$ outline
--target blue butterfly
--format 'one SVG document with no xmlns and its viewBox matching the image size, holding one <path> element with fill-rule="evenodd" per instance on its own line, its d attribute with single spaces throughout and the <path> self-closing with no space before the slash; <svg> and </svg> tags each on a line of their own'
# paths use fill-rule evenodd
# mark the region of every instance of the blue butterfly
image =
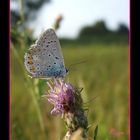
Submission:
<svg viewBox="0 0 140 140">
<path fill-rule="evenodd" d="M 55 32 L 53 29 L 47 29 L 46 31 L 42 33 L 38 40 L 33 44 L 25 54 L 24 58 L 24 62 L 25 66 L 31 77 L 36 78 L 54 78 L 58 77 L 59 78 L 63 77 L 67 74 L 68 70 L 65 68 L 64 59 L 62 53 L 60 44 Z"/>
</svg>

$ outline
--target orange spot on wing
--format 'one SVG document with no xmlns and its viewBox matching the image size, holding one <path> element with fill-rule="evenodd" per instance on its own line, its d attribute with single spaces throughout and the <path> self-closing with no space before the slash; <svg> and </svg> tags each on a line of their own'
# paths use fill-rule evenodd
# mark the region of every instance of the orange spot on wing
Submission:
<svg viewBox="0 0 140 140">
<path fill-rule="evenodd" d="M 28 64 L 33 64 L 33 62 L 34 61 L 30 60 L 29 59 Z"/>
<path fill-rule="evenodd" d="M 35 67 L 33 65 L 32 68 L 30 70 L 33 72 L 35 72 Z"/>
<path fill-rule="evenodd" d="M 32 55 L 29 55 L 28 58 L 28 64 L 33 64 L 33 59 Z"/>
</svg>

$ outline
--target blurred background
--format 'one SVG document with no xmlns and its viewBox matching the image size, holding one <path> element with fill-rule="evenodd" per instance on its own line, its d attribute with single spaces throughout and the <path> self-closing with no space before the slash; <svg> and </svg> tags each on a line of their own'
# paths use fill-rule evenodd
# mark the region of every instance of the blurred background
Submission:
<svg viewBox="0 0 140 140">
<path fill-rule="evenodd" d="M 10 1 L 11 21 L 11 54 L 11 94 L 10 98 L 11 110 L 11 140 L 60 140 L 65 135 L 66 129 L 62 120 L 60 117 L 51 116 L 50 113 L 52 106 L 48 104 L 47 100 L 40 97 L 47 92 L 48 87 L 45 80 L 32 79 L 28 77 L 24 64 L 24 54 L 35 41 L 43 31 L 50 27 L 55 29 L 61 45 L 66 67 L 70 69 L 69 73 L 65 79 L 78 87 L 84 88 L 81 94 L 83 98 L 85 110 L 88 108 L 87 118 L 88 117 L 89 124 L 99 125 L 97 139 L 102 140 L 127 140 L 129 135 L 129 110 L 128 106 L 129 102 L 129 92 L 128 88 L 129 78 L 128 74 L 129 70 L 128 54 L 129 12 L 129 1 L 127 0 L 81 0 L 12 0 Z M 94 126 L 89 132 L 89 136 L 93 136 Z M 87 101 L 97 96 L 98 97 L 90 102 Z"/>
</svg>

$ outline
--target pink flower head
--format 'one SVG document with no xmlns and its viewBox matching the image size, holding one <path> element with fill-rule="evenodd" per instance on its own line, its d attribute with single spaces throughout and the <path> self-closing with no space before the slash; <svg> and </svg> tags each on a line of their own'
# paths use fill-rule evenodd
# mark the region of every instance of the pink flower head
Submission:
<svg viewBox="0 0 140 140">
<path fill-rule="evenodd" d="M 56 81 L 56 79 L 52 85 L 49 84 L 51 83 L 48 83 L 48 85 L 50 88 L 50 90 L 49 90 L 47 95 L 46 95 L 48 99 L 49 102 L 54 105 L 54 107 L 51 112 L 51 114 L 56 115 L 60 115 L 58 114 L 63 115 L 65 113 L 69 112 L 73 112 L 75 109 L 75 101 L 74 90 L 71 84 L 67 83 L 63 83 L 65 82 L 62 80 Z"/>
</svg>

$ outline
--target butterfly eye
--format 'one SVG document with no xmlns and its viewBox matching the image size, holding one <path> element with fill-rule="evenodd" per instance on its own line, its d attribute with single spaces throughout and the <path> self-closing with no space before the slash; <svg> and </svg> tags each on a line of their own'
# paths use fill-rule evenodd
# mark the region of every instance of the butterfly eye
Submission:
<svg viewBox="0 0 140 140">
<path fill-rule="evenodd" d="M 50 53 L 49 56 L 51 56 Z"/>
<path fill-rule="evenodd" d="M 54 64 L 56 64 L 55 61 Z"/>
<path fill-rule="evenodd" d="M 70 72 L 68 71 L 70 70 L 66 69 L 66 73 Z"/>
</svg>

